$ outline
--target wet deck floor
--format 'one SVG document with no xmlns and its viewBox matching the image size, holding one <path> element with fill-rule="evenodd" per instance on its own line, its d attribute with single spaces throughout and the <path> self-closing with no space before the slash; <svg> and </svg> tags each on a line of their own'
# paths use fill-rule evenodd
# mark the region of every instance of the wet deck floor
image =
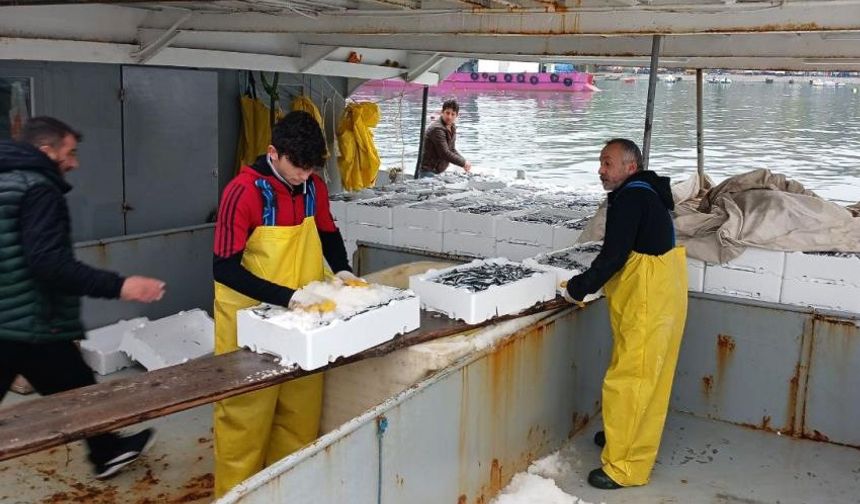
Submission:
<svg viewBox="0 0 860 504">
<path fill-rule="evenodd" d="M 149 452 L 112 479 L 102 482 L 93 479 L 83 443 L 78 442 L 10 460 L 0 462 L 0 504 L 35 503 L 78 503 L 97 504 L 118 503 L 141 504 L 210 502 L 212 498 L 213 476 L 211 419 L 212 405 L 206 405 L 127 428 L 124 432 L 135 432 L 144 427 L 153 426 L 157 431 L 157 439 Z M 22 396 L 9 392 L 3 401 L 3 407 L 36 397 L 38 395 Z M 141 371 L 131 369 L 112 374 L 111 378 Z"/>
<path fill-rule="evenodd" d="M 673 412 L 668 419 L 660 454 L 649 486 L 603 491 L 592 488 L 586 482 L 588 472 L 599 465 L 600 449 L 592 443 L 593 433 L 602 428 L 599 419 L 561 448 L 561 459 L 569 465 L 569 469 L 556 478 L 556 482 L 563 491 L 591 503 L 621 504 L 634 503 L 658 503 L 747 504 L 772 503 L 789 504 L 860 503 L 860 450 L 826 443 L 796 439 Z"/>
</svg>

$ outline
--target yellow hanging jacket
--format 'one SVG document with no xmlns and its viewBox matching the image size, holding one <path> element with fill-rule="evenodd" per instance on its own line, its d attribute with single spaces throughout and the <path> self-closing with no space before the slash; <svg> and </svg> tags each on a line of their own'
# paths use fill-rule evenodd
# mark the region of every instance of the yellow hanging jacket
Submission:
<svg viewBox="0 0 860 504">
<path fill-rule="evenodd" d="M 269 107 L 259 99 L 248 95 L 243 95 L 240 100 L 242 119 L 242 124 L 238 146 L 235 173 L 243 166 L 253 164 L 258 157 L 266 152 L 267 148 L 271 141 L 272 130 L 269 115 Z M 285 115 L 281 109 L 277 108 L 275 114 L 276 122 Z"/>
<path fill-rule="evenodd" d="M 377 125 L 380 117 L 379 108 L 375 103 L 370 102 L 348 103 L 337 130 L 337 137 L 340 154 L 338 162 L 343 189 L 354 191 L 374 186 L 380 165 L 379 155 L 375 146 L 371 129 Z"/>
</svg>

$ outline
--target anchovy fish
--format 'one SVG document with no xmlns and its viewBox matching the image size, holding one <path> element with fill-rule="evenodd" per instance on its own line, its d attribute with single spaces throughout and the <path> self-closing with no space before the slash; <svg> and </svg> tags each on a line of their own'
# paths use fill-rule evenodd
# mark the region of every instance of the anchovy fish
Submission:
<svg viewBox="0 0 860 504">
<path fill-rule="evenodd" d="M 493 286 L 506 285 L 540 273 L 536 270 L 517 264 L 484 263 L 474 267 L 456 269 L 430 279 L 432 282 L 463 289 L 473 292 L 477 292 L 486 290 Z"/>
</svg>

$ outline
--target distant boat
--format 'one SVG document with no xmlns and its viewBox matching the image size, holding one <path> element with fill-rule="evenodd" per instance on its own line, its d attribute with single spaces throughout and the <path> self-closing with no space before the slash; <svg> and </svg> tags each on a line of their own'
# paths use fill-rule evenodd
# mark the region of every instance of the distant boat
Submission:
<svg viewBox="0 0 860 504">
<path fill-rule="evenodd" d="M 769 77 L 768 77 L 766 78 L 765 79 L 765 83 L 771 84 L 774 83 L 774 79 Z"/>
<path fill-rule="evenodd" d="M 810 81 L 810 84 L 815 87 L 833 87 L 837 86 L 837 82 L 830 80 L 815 79 Z"/>
<path fill-rule="evenodd" d="M 676 82 L 680 82 L 682 79 L 682 77 L 677 75 L 671 74 L 667 74 L 669 75 L 662 75 L 658 78 L 664 82 L 668 84 L 673 84 Z"/>
<path fill-rule="evenodd" d="M 508 91 L 563 92 L 590 92 L 601 90 L 594 85 L 594 78 L 592 74 L 584 72 L 558 72 L 554 73 L 520 72 L 515 73 L 503 72 L 455 72 L 438 84 L 430 87 L 441 92 L 456 91 Z M 424 86 L 418 84 L 388 79 L 390 80 L 372 80 L 362 84 L 363 88 L 403 89 L 412 87 L 419 88 Z"/>
</svg>

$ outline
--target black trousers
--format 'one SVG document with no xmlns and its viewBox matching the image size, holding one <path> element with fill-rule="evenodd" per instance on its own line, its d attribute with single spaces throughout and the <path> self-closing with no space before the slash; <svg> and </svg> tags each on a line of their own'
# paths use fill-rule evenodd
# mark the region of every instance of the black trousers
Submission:
<svg viewBox="0 0 860 504">
<path fill-rule="evenodd" d="M 42 343 L 26 343 L 0 340 L 0 402 L 18 374 L 24 376 L 39 394 L 45 396 L 94 384 L 96 383 L 93 372 L 85 363 L 78 347 L 74 342 L 69 341 Z M 109 433 L 99 435 L 86 439 L 90 454 L 90 460 L 95 463 L 103 463 L 109 460 L 114 449 L 117 438 L 116 434 Z"/>
</svg>

